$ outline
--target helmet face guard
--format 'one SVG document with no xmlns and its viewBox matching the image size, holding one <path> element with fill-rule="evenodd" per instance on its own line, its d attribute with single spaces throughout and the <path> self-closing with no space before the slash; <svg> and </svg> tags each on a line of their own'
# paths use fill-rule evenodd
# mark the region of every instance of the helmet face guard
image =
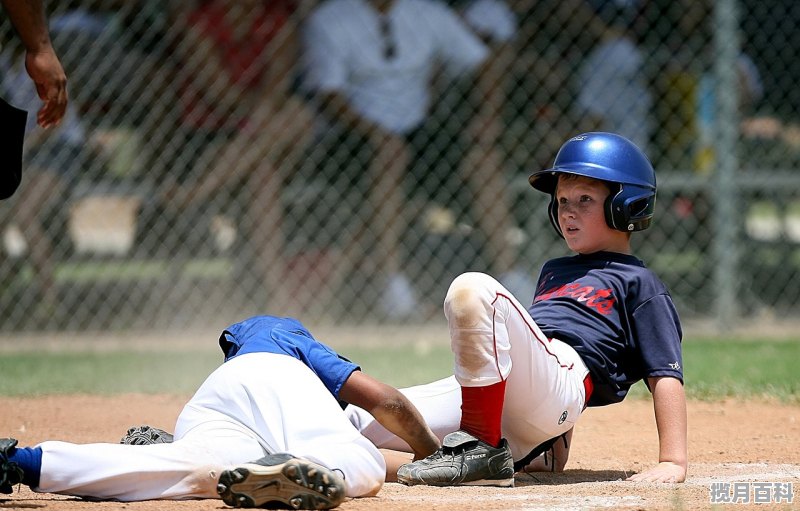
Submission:
<svg viewBox="0 0 800 511">
<path fill-rule="evenodd" d="M 606 223 L 610 228 L 625 232 L 642 231 L 650 226 L 654 212 L 656 195 L 656 181 L 654 169 L 644 153 L 630 141 L 621 136 L 609 133 L 593 132 L 571 138 L 560 149 L 555 159 L 553 168 L 536 172 L 530 176 L 529 182 L 535 188 L 551 195 L 549 210 L 550 221 L 558 234 L 563 237 L 558 221 L 558 205 L 555 195 L 559 174 L 572 174 L 592 178 L 619 186 L 618 190 L 610 194 L 604 205 Z"/>
</svg>

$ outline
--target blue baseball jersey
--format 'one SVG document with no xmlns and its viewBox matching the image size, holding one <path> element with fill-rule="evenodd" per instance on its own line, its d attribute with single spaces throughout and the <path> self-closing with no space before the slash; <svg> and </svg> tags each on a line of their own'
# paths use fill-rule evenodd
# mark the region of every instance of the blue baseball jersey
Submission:
<svg viewBox="0 0 800 511">
<path fill-rule="evenodd" d="M 600 406 L 622 401 L 633 384 L 644 378 L 666 376 L 676 378 L 683 382 L 681 343 L 682 332 L 677 311 L 665 285 L 636 257 L 620 253 L 599 252 L 593 254 L 553 259 L 545 263 L 540 274 L 533 304 L 529 308 L 532 317 L 546 336 L 558 339 L 572 346 L 585 362 L 591 373 L 594 389 L 588 406 Z"/>
<path fill-rule="evenodd" d="M 223 331 L 219 339 L 219 344 L 225 356 L 225 361 L 247 353 L 264 352 L 287 355 L 300 360 L 316 374 L 333 396 L 337 398 L 342 386 L 352 373 L 360 367 L 337 353 L 326 345 L 316 340 L 308 330 L 296 319 L 263 315 L 250 318 L 230 326 Z"/>
</svg>

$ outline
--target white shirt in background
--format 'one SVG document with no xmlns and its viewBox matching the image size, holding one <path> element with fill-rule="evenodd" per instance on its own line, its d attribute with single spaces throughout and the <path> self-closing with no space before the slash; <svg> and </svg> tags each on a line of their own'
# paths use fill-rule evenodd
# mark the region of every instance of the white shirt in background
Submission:
<svg viewBox="0 0 800 511">
<path fill-rule="evenodd" d="M 388 35 L 383 31 L 381 14 L 366 0 L 329 0 L 319 5 L 309 17 L 304 34 L 307 84 L 313 91 L 325 93 L 337 92 L 345 96 L 354 110 L 366 119 L 394 133 L 405 134 L 420 126 L 428 116 L 431 100 L 431 79 L 438 63 L 449 75 L 458 76 L 475 70 L 488 56 L 489 50 L 452 9 L 434 0 L 396 0 L 385 18 L 388 23 Z M 389 59 L 386 54 L 387 45 L 393 45 L 394 55 Z"/>
</svg>

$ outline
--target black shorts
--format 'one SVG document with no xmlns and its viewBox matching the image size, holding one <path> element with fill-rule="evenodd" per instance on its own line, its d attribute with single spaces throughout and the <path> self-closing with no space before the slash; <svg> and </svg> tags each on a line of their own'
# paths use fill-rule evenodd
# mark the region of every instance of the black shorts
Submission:
<svg viewBox="0 0 800 511">
<path fill-rule="evenodd" d="M 424 124 L 405 134 L 404 138 L 411 148 L 411 160 L 404 184 L 409 194 L 422 198 L 448 204 L 460 196 L 464 188 L 458 167 L 465 147 L 459 133 L 450 133 L 439 125 L 432 122 Z M 314 165 L 318 176 L 322 176 L 330 183 L 347 183 L 351 186 L 366 190 L 369 184 L 369 170 L 374 151 L 368 139 L 361 134 L 340 125 L 333 125 L 314 146 L 312 157 L 316 160 Z"/>
</svg>

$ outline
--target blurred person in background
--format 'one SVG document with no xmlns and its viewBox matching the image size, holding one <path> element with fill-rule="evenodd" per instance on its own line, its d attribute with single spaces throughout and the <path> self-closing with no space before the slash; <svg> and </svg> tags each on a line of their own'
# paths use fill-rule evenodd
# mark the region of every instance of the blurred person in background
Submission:
<svg viewBox="0 0 800 511">
<path fill-rule="evenodd" d="M 588 43 L 587 34 L 596 33 L 599 21 L 585 0 L 510 0 L 510 5 L 518 20 L 514 59 L 508 70 L 512 84 L 509 100 L 509 127 L 504 140 L 515 168 L 522 172 L 551 164 L 564 139 L 579 130 L 572 106 L 574 102 L 573 80 Z"/>
<path fill-rule="evenodd" d="M 64 70 L 52 45 L 48 31 L 46 15 L 41 0 L 2 0 L 2 4 L 25 49 L 25 71 L 35 84 L 38 97 L 42 100 L 42 105 L 36 114 L 36 121 L 42 128 L 48 128 L 59 124 L 65 114 L 68 101 L 66 84 L 67 80 Z"/>
<path fill-rule="evenodd" d="M 578 72 L 575 84 L 576 98 L 574 115 L 582 121 L 578 131 L 605 131 L 617 133 L 629 139 L 649 155 L 653 128 L 653 101 L 645 71 L 645 56 L 639 46 L 635 31 L 641 0 L 585 0 L 594 12 L 598 23 L 587 26 L 587 30 L 594 28 L 596 40 Z"/>
<path fill-rule="evenodd" d="M 179 159 L 162 187 L 164 204 L 181 215 L 175 222 L 187 222 L 195 235 L 206 237 L 209 231 L 196 228 L 195 221 L 186 217 L 192 209 L 215 211 L 235 203 L 243 211 L 238 233 L 247 244 L 239 249 L 240 265 L 256 275 L 256 291 L 267 294 L 273 310 L 281 311 L 289 291 L 283 282 L 284 214 L 281 204 L 282 191 L 310 139 L 312 113 L 292 89 L 298 52 L 296 37 L 298 18 L 295 1 L 287 0 L 248 0 L 244 1 L 206 0 L 186 14 L 184 32 L 176 48 L 182 61 L 182 76 L 178 79 L 182 137 Z"/>
<path fill-rule="evenodd" d="M 65 72 L 53 48 L 48 31 L 46 15 L 41 0 L 2 0 L 5 14 L 10 20 L 24 48 L 25 54 L 25 71 L 35 85 L 37 94 L 42 101 L 41 107 L 36 113 L 36 121 L 43 128 L 48 128 L 59 124 L 65 113 L 68 101 Z M 0 200 L 11 196 L 18 187 L 21 180 L 21 171 L 16 163 L 21 149 L 18 145 L 17 129 L 22 125 L 20 113 L 12 110 L 1 97 L 3 110 L 2 123 L 3 141 L 0 147 L 0 154 L 9 167 L 0 174 Z M 21 122 L 14 123 L 13 118 Z M 9 165 L 13 160 L 14 166 Z"/>
<path fill-rule="evenodd" d="M 175 1 L 141 0 L 73 0 L 58 3 L 51 16 L 51 32 L 55 42 L 64 48 L 62 60 L 74 81 L 70 96 L 90 129 L 92 139 L 102 146 L 111 161 L 107 169 L 95 169 L 93 178 L 121 179 L 131 184 L 141 184 L 148 181 L 157 182 L 166 171 L 170 144 L 177 125 L 177 97 L 174 84 L 177 68 L 173 50 L 178 31 L 173 28 L 175 20 L 183 18 L 185 7 L 177 7 Z"/>
<path fill-rule="evenodd" d="M 665 167 L 679 170 L 710 171 L 713 164 L 712 132 L 716 108 L 714 59 L 715 46 L 712 24 L 714 15 L 712 2 L 683 0 L 678 1 L 654 0 L 648 3 L 645 11 L 648 27 L 645 43 L 651 55 L 656 117 L 659 128 L 653 138 L 659 150 L 656 154 Z M 745 124 L 743 133 L 746 137 L 746 128 L 764 94 L 764 85 L 758 65 L 744 49 L 738 55 L 736 69 L 740 115 Z"/>
<path fill-rule="evenodd" d="M 510 69 L 518 56 L 521 45 L 519 38 L 518 15 L 514 8 L 518 2 L 502 0 L 470 0 L 456 3 L 456 8 L 466 23 L 492 52 L 478 78 L 483 83 L 478 85 L 479 90 L 488 91 L 480 106 L 465 102 L 475 113 L 467 131 L 467 151 L 460 163 L 461 171 L 474 191 L 472 208 L 475 212 L 475 220 L 486 237 L 485 250 L 491 268 L 506 288 L 521 296 L 532 296 L 536 287 L 531 275 L 517 265 L 522 232 L 515 224 L 511 209 L 512 202 L 505 177 L 509 155 L 503 146 L 507 124 L 508 101 L 512 86 Z M 456 90 L 464 99 L 474 99 L 467 90 Z"/>
<path fill-rule="evenodd" d="M 34 280 L 28 298 L 35 309 L 46 316 L 54 312 L 58 304 L 54 273 L 55 262 L 53 250 L 54 246 L 50 221 L 57 208 L 63 206 L 69 187 L 85 170 L 93 157 L 93 152 L 87 144 L 86 131 L 74 107 L 69 103 L 57 128 L 44 128 L 33 113 L 41 110 L 45 106 L 27 72 L 24 47 L 10 43 L 0 55 L 0 94 L 7 98 L 10 104 L 29 113 L 25 129 L 24 166 L 27 171 L 24 185 L 14 197 L 0 207 L 0 228 L 4 231 L 12 224 L 16 225 L 26 242 Z"/>
<path fill-rule="evenodd" d="M 439 99 L 433 86 L 436 73 L 441 69 L 450 80 L 466 79 L 478 111 L 461 126 L 471 146 L 480 146 L 465 158 L 461 178 L 465 180 L 475 197 L 473 203 L 496 259 L 507 258 L 509 262 L 494 261 L 509 266 L 511 259 L 503 252 L 510 219 L 505 199 L 499 157 L 493 149 L 500 127 L 497 117 L 499 109 L 492 91 L 502 80 L 479 79 L 492 59 L 490 50 L 470 29 L 456 12 L 443 3 L 414 0 L 327 0 L 311 12 L 304 32 L 307 85 L 321 102 L 324 119 L 338 154 L 327 154 L 328 163 L 337 164 L 337 177 L 346 172 L 345 166 L 358 167 L 352 181 L 368 181 L 366 213 L 359 216 L 355 234 L 345 241 L 344 258 L 348 265 L 369 264 L 367 273 L 377 275 L 383 290 L 375 301 L 383 319 L 406 318 L 418 313 L 418 298 L 402 256 L 402 238 L 411 218 L 406 186 L 416 164 L 426 162 L 421 179 L 430 183 L 437 169 L 420 156 L 438 126 L 428 126 L 431 111 Z M 368 242 L 375 243 L 366 262 L 359 258 L 369 246 Z M 425 184 L 427 193 L 438 192 Z"/>
<path fill-rule="evenodd" d="M 644 14 L 648 24 L 644 44 L 651 56 L 652 66 L 652 79 L 656 120 L 659 127 L 654 134 L 654 143 L 657 149 L 652 154 L 661 169 L 692 170 L 697 135 L 695 127 L 696 115 L 696 98 L 700 76 L 705 66 L 702 49 L 705 45 L 702 27 L 708 14 L 699 2 L 684 0 L 679 1 L 653 0 L 647 4 Z"/>
<path fill-rule="evenodd" d="M 708 1 L 682 0 L 678 1 L 650 0 L 642 14 L 647 27 L 643 45 L 650 56 L 648 65 L 654 94 L 654 119 L 658 127 L 653 135 L 654 155 L 659 168 L 686 173 L 711 174 L 715 168 L 715 125 L 718 115 L 716 72 L 714 68 L 715 50 L 713 22 L 714 18 L 713 3 Z M 700 189 L 679 190 L 663 198 L 669 205 L 669 213 L 679 221 L 674 231 L 664 234 L 672 239 L 688 238 L 702 250 L 709 250 L 712 239 L 712 214 L 713 202 L 707 191 Z M 736 61 L 739 108 L 743 123 L 742 135 L 747 136 L 748 121 L 764 94 L 764 87 L 757 64 L 742 50 Z M 752 152 L 757 153 L 754 147 L 748 146 L 741 152 L 744 162 Z M 766 161 L 759 156 L 759 165 Z"/>
</svg>

